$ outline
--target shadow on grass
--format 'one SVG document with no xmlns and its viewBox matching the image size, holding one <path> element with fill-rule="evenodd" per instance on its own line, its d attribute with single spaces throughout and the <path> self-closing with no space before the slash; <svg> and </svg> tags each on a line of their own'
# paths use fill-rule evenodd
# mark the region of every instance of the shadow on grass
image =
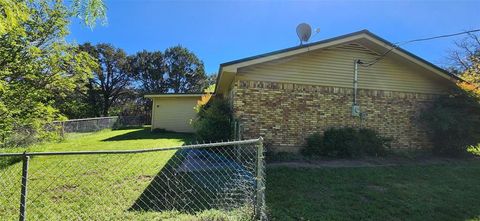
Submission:
<svg viewBox="0 0 480 221">
<path fill-rule="evenodd" d="M 224 209 L 240 203 L 245 202 L 246 191 L 252 191 L 247 188 L 242 188 L 238 181 L 239 174 L 245 181 L 243 187 L 248 187 L 253 188 L 253 176 L 244 170 L 239 164 L 217 152 L 201 149 L 183 149 L 176 152 L 159 172 L 151 181 L 134 203 L 129 209 L 129 211 L 176 211 L 190 213 L 195 213 L 206 210 L 215 209 Z"/>
<path fill-rule="evenodd" d="M 134 129 L 139 129 L 134 131 L 133 131 L 123 134 L 115 136 L 102 140 L 103 141 L 116 141 L 128 140 L 151 139 L 181 139 L 187 142 L 192 140 L 193 135 L 189 133 L 164 132 L 152 132 L 150 128 L 151 127 L 136 127 L 134 128 L 129 128 L 129 130 Z M 116 129 L 119 130 L 127 130 L 125 129 Z"/>
<path fill-rule="evenodd" d="M 3 169 L 9 167 L 9 166 L 17 163 L 22 161 L 22 157 L 18 156 L 8 156 L 4 157 L 0 157 L 0 169 Z"/>
</svg>

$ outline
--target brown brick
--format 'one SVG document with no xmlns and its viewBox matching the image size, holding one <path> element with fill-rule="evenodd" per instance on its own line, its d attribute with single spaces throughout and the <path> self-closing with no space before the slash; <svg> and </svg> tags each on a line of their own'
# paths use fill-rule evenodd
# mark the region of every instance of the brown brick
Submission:
<svg viewBox="0 0 480 221">
<path fill-rule="evenodd" d="M 243 129 L 243 138 L 253 138 L 264 136 L 265 142 L 282 151 L 296 151 L 303 145 L 307 136 L 315 132 L 322 132 L 329 127 L 363 127 L 375 129 L 384 136 L 393 138 L 392 148 L 430 148 L 431 144 L 427 139 L 425 127 L 419 121 L 419 115 L 424 108 L 428 106 L 437 95 L 389 91 L 360 89 L 358 95 L 358 102 L 362 112 L 367 114 L 363 120 L 358 117 L 351 116 L 351 108 L 353 101 L 353 89 L 349 88 L 327 87 L 323 86 L 251 81 L 240 81 L 235 83 L 232 95 L 234 114 L 241 124 Z"/>
</svg>

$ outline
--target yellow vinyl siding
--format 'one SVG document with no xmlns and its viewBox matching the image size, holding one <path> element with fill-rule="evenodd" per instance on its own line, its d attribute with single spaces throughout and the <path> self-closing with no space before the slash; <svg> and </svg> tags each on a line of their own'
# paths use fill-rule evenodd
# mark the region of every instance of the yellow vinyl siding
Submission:
<svg viewBox="0 0 480 221">
<path fill-rule="evenodd" d="M 359 44 L 352 43 L 327 49 L 320 49 L 289 57 L 241 68 L 238 71 L 236 80 L 247 80 L 319 85 L 351 88 L 353 84 L 354 60 L 359 59 L 363 61 L 371 61 L 379 55 Z M 408 92 L 429 93 L 444 93 L 451 83 L 447 80 L 437 75 L 410 62 L 392 58 L 388 56 L 372 66 L 359 68 L 358 83 L 359 88 Z"/>
<path fill-rule="evenodd" d="M 195 117 L 196 113 L 193 109 L 197 103 L 197 100 L 201 97 L 182 97 L 158 98 L 153 98 L 152 123 L 152 128 L 156 128 L 165 129 L 170 131 L 181 132 L 194 132 L 194 131 L 189 121 Z"/>
</svg>

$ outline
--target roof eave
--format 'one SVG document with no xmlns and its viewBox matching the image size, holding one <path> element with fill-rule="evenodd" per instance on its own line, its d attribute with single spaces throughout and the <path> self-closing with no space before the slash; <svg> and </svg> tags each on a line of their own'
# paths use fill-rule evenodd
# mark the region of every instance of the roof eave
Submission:
<svg viewBox="0 0 480 221">
<path fill-rule="evenodd" d="M 146 98 L 162 98 L 179 97 L 199 97 L 205 95 L 202 93 L 191 93 L 193 94 L 181 93 L 175 94 L 171 93 L 168 93 L 164 94 L 148 94 L 143 96 Z"/>
<path fill-rule="evenodd" d="M 220 65 L 216 84 L 215 93 L 217 93 L 221 78 L 225 68 L 230 66 L 231 72 L 236 72 L 237 68 L 234 66 L 243 63 L 275 55 L 278 55 L 297 50 L 308 49 L 312 47 L 323 45 L 337 41 L 343 40 L 347 39 L 351 37 L 359 37 L 355 39 L 360 39 L 364 35 L 374 40 L 378 40 L 379 42 L 383 43 L 386 48 L 396 45 L 374 34 L 367 30 L 363 30 L 347 34 L 324 40 L 320 41 L 284 49 L 262 54 L 245 58 L 223 63 Z M 428 67 L 431 67 L 433 71 L 438 73 L 452 81 L 464 81 L 461 78 L 449 72 L 444 69 L 437 66 L 428 61 L 402 48 L 398 47 L 392 52 L 399 54 L 398 52 L 402 53 L 424 64 Z M 300 51 L 297 53 L 301 53 L 304 51 Z M 316 50 L 317 48 L 311 49 Z"/>
</svg>

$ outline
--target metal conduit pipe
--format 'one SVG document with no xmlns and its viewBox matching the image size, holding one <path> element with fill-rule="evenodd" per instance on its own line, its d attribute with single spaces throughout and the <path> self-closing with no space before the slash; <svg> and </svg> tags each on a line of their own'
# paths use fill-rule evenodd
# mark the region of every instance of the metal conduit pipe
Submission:
<svg viewBox="0 0 480 221">
<path fill-rule="evenodd" d="M 362 115 L 361 114 L 360 108 L 358 104 L 358 72 L 359 64 L 363 64 L 362 60 L 356 59 L 354 61 L 354 71 L 353 88 L 354 92 L 352 110 L 352 116 L 358 117 Z"/>
</svg>

